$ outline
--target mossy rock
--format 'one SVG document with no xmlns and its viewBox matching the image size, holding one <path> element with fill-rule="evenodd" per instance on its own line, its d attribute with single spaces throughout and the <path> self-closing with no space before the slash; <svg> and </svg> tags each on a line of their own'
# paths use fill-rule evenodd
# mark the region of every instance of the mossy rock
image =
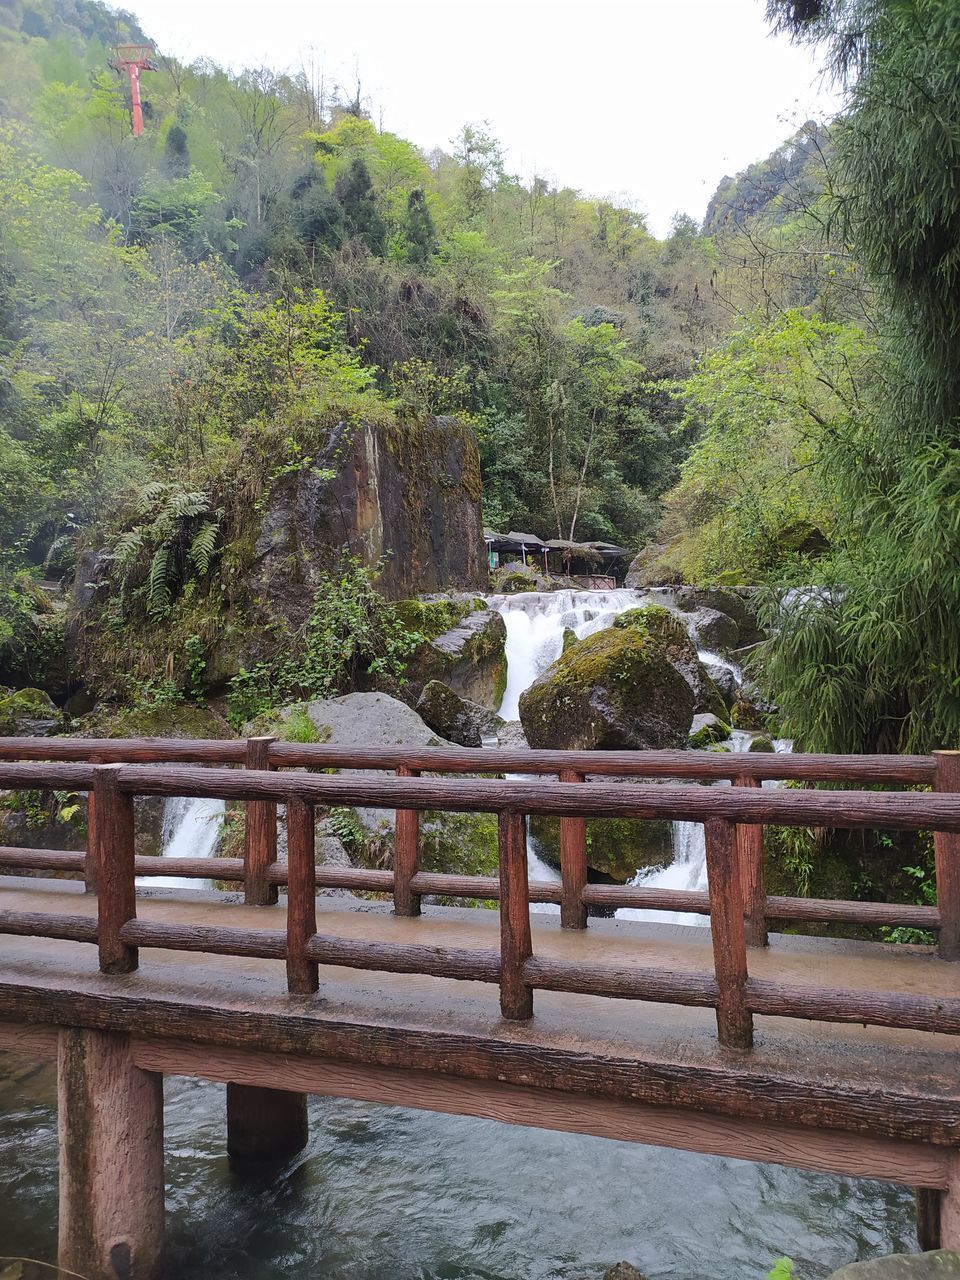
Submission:
<svg viewBox="0 0 960 1280">
<path fill-rule="evenodd" d="M 711 714 L 724 721 L 729 719 L 726 701 L 699 658 L 696 648 L 680 618 L 668 608 L 657 604 L 647 604 L 626 611 L 615 620 L 614 626 L 618 628 L 631 628 L 662 646 L 669 659 L 685 678 L 694 692 L 694 712 Z"/>
<path fill-rule="evenodd" d="M 491 585 L 493 593 L 512 594 L 534 591 L 552 591 L 555 585 L 552 580 L 539 573 L 530 566 L 525 566 L 519 563 L 510 563 L 502 566 L 493 572 Z"/>
<path fill-rule="evenodd" d="M 626 819 L 596 819 L 586 822 L 587 864 L 595 871 L 620 883 L 628 883 L 641 869 L 669 865 L 673 859 L 673 843 L 672 824 L 668 821 L 642 821 Z M 533 815 L 530 819 L 530 836 L 539 857 L 559 870 L 560 862 L 559 819 Z"/>
<path fill-rule="evenodd" d="M 602 630 L 582 639 L 542 674 L 520 698 L 520 718 L 530 746 L 534 748 L 579 749 L 652 749 L 684 746 L 694 708 L 694 695 L 689 683 L 671 661 L 663 645 L 643 626 L 629 625 Z"/>
<path fill-rule="evenodd" d="M 485 607 L 482 598 L 455 597 L 449 598 L 408 599 L 396 602 L 394 608 L 407 631 L 420 633 L 428 640 L 432 640 L 454 627 L 466 617 L 476 606 Z"/>
<path fill-rule="evenodd" d="M 484 737 L 495 737 L 503 722 L 497 714 L 468 699 L 461 698 L 454 690 L 440 681 L 435 680 L 427 683 L 416 705 L 416 711 L 428 726 L 447 740 L 467 747 L 480 747 Z"/>
<path fill-rule="evenodd" d="M 577 643 L 578 638 L 574 630 L 569 627 L 564 627 L 562 635 L 562 642 L 561 653 L 566 654 L 571 647 Z"/>
<path fill-rule="evenodd" d="M 694 716 L 688 740 L 688 746 L 692 749 L 705 749 L 713 745 L 726 741 L 732 733 L 732 728 L 725 720 L 711 713 L 705 713 Z"/>
<path fill-rule="evenodd" d="M 213 739 L 224 739 L 236 736 L 226 721 L 211 707 L 185 701 L 152 706 L 131 707 L 120 710 L 96 711 L 83 722 L 86 736 L 114 738 L 147 737 Z"/>
<path fill-rule="evenodd" d="M 44 690 L 30 687 L 15 689 L 0 687 L 0 736 L 43 736 L 54 732 L 62 726 L 64 716 Z"/>
<path fill-rule="evenodd" d="M 748 748 L 748 752 L 755 753 L 775 753 L 776 749 L 772 739 L 767 733 L 760 733 L 751 739 Z"/>
</svg>

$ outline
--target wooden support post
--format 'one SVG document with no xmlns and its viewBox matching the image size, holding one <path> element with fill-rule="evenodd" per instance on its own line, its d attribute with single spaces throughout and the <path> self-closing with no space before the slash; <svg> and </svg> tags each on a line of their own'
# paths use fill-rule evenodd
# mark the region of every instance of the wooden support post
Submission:
<svg viewBox="0 0 960 1280">
<path fill-rule="evenodd" d="M 960 1251 L 960 1151 L 953 1150 L 950 1154 L 950 1169 L 948 1186 L 939 1195 L 939 1225 L 940 1231 L 939 1248 Z"/>
<path fill-rule="evenodd" d="M 268 868 L 276 861 L 277 845 L 277 806 L 274 801 L 246 801 L 244 853 L 244 900 L 247 905 L 271 905 L 278 901 L 277 886 L 269 883 L 267 876 Z M 269 747 L 276 739 L 270 735 L 248 738 L 245 763 L 247 769 L 269 770 Z"/>
<path fill-rule="evenodd" d="M 934 838 L 937 903 L 940 914 L 939 944 L 938 951 L 942 959 L 954 961 L 960 960 L 960 834 L 935 832 Z M 934 791 L 944 793 L 960 793 L 960 751 L 935 751 L 935 765 Z"/>
<path fill-rule="evenodd" d="M 243 1164 L 287 1159 L 302 1150 L 308 1142 L 309 1132 L 306 1095 L 296 1092 L 251 1086 L 229 1082 L 227 1086 L 227 1144 L 229 1158 Z"/>
<path fill-rule="evenodd" d="M 523 965 L 532 954 L 530 922 L 526 840 L 526 822 L 523 814 L 501 813 L 499 817 L 499 851 L 501 962 L 500 1001 L 503 1017 L 515 1020 L 524 1020 L 533 1017 L 533 993 L 523 980 Z"/>
<path fill-rule="evenodd" d="M 118 775 L 122 765 L 104 765 L 97 768 L 94 781 L 95 807 L 95 835 L 94 858 L 97 879 L 99 964 L 103 973 L 127 973 L 138 967 L 138 950 L 124 943 L 119 935 L 123 925 L 136 918 L 135 843 L 133 797 L 120 791 Z"/>
<path fill-rule="evenodd" d="M 768 939 L 765 914 L 766 910 L 766 896 L 763 859 L 763 826 L 740 824 L 737 828 L 737 845 L 745 915 L 745 940 L 747 946 L 763 947 L 768 945 Z M 760 788 L 760 780 L 748 775 L 741 775 L 735 779 L 735 786 L 747 788 Z"/>
<path fill-rule="evenodd" d="M 84 863 L 84 879 L 85 893 L 89 894 L 97 892 L 96 826 L 96 799 L 95 792 L 92 788 L 87 794 L 87 829 L 86 852 Z M 89 759 L 89 763 L 98 765 L 102 762 L 101 757 L 92 753 Z"/>
<path fill-rule="evenodd" d="M 398 809 L 395 816 L 394 869 L 394 913 L 400 916 L 419 916 L 421 912 L 421 897 L 412 891 L 410 885 L 411 878 L 417 873 L 419 866 L 419 811 Z M 397 769 L 397 777 L 420 777 L 420 770 L 402 766 Z"/>
<path fill-rule="evenodd" d="M 711 928 L 716 978 L 719 989 L 717 1016 L 719 1041 L 725 1046 L 742 1049 L 752 1047 L 752 1016 L 744 1005 L 744 987 L 747 977 L 747 961 L 735 825 L 727 819 L 710 819 L 705 824 L 705 847 L 711 914 Z"/>
<path fill-rule="evenodd" d="M 312 804 L 297 797 L 289 797 L 286 803 L 288 848 L 287 927 L 287 957 L 286 961 L 288 988 L 291 993 L 305 994 L 318 990 L 318 965 L 306 956 L 306 945 L 316 933 L 316 882 L 314 810 Z"/>
<path fill-rule="evenodd" d="M 940 1211 L 942 1192 L 936 1189 L 924 1188 L 915 1188 L 917 1238 L 922 1252 L 940 1249 Z"/>
<path fill-rule="evenodd" d="M 582 899 L 583 890 L 587 882 L 586 839 L 586 820 L 581 817 L 560 817 L 560 854 L 562 889 L 561 912 L 561 928 L 584 929 L 587 925 L 587 908 Z M 581 783 L 585 781 L 585 774 L 572 770 L 561 770 L 559 777 L 560 782 Z"/>
<path fill-rule="evenodd" d="M 164 1223 L 163 1133 L 163 1076 L 132 1065 L 127 1034 L 65 1027 L 59 1031 L 58 1074 L 59 1190 L 59 1266 L 64 1274 L 78 1274 L 89 1280 L 156 1280 L 160 1273 Z"/>
</svg>

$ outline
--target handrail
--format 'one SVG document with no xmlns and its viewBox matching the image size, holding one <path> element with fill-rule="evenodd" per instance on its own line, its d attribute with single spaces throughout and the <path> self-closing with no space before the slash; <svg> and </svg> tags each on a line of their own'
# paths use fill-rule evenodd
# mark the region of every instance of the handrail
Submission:
<svg viewBox="0 0 960 1280">
<path fill-rule="evenodd" d="M 266 757 L 270 768 L 330 768 L 394 770 L 405 768 L 422 772 L 486 774 L 513 773 L 558 775 L 563 769 L 591 776 L 660 777 L 731 780 L 745 775 L 760 780 L 841 781 L 872 783 L 900 782 L 912 785 L 931 785 L 936 771 L 935 756 L 860 755 L 856 756 L 780 753 L 718 753 L 707 751 L 563 751 L 444 747 L 395 747 L 353 748 L 272 741 Z M 238 740 L 29 738 L 0 738 L 0 761 L 96 761 L 100 763 L 151 763 L 246 764 L 248 743 Z"/>
<path fill-rule="evenodd" d="M 147 946 L 286 960 L 289 990 L 302 995 L 318 990 L 320 963 L 499 983 L 503 1016 L 520 1021 L 532 1016 L 534 990 L 543 989 L 714 1007 L 721 1043 L 746 1050 L 752 1043 L 754 1013 L 812 1018 L 960 1034 L 960 1000 L 889 992 L 829 990 L 756 980 L 748 973 L 742 862 L 737 837 L 738 825 L 777 824 L 938 830 L 940 860 L 956 869 L 960 854 L 960 805 L 958 793 L 776 791 L 742 787 L 723 789 L 676 785 L 509 781 L 487 778 L 349 776 L 132 764 L 0 763 L 0 787 L 92 787 L 95 809 L 91 848 L 85 864 L 97 887 L 97 927 L 87 917 L 1 912 L 0 931 L 97 943 L 103 973 L 127 973 L 138 966 L 138 947 Z M 529 907 L 536 894 L 528 882 L 525 831 L 526 814 L 553 814 L 569 820 L 602 817 L 691 819 L 704 821 L 709 893 L 680 895 L 711 916 L 714 976 L 563 962 L 533 954 Z M 136 858 L 132 798 L 140 795 L 195 795 L 287 808 L 287 864 L 263 863 L 257 871 L 265 885 L 287 884 L 286 930 L 215 929 L 137 920 L 135 877 L 151 859 Z M 314 807 L 342 803 L 417 813 L 435 809 L 498 814 L 499 874 L 497 878 L 431 876 L 416 870 L 416 861 L 390 873 L 315 867 Z M 336 881 L 401 893 L 406 903 L 450 881 L 487 884 L 487 895 L 500 900 L 500 954 L 331 938 L 317 932 L 316 890 Z M 546 886 L 563 907 L 613 899 L 619 892 L 656 905 L 658 890 L 581 884 L 566 866 L 562 886 Z M 896 910 L 943 932 L 957 927 L 949 881 L 937 908 L 887 908 L 888 904 L 819 904 L 834 911 L 854 905 L 880 913 L 888 923 Z M 250 872 L 244 860 L 223 860 L 224 879 L 240 878 Z M 790 909 L 782 900 L 764 898 L 764 912 L 776 917 Z M 34 867 L 65 856 L 55 851 L 30 851 Z M 561 859 L 579 858 L 580 852 L 561 840 Z M 16 855 L 14 850 L 0 850 L 0 863 Z M 184 862 L 178 859 L 171 873 L 182 874 Z M 958 757 L 945 753 L 951 768 Z"/>
</svg>

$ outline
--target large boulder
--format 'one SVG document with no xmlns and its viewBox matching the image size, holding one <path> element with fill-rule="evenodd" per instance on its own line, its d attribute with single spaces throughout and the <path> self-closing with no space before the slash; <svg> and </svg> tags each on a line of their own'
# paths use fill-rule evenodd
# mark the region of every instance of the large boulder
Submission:
<svg viewBox="0 0 960 1280">
<path fill-rule="evenodd" d="M 674 858 L 672 824 L 667 820 L 643 821 L 624 819 L 593 819 L 586 823 L 587 864 L 594 871 L 619 883 L 627 883 L 642 869 L 669 866 Z M 531 815 L 529 822 L 530 839 L 535 851 L 543 860 L 560 869 L 560 845 L 559 818 Z M 625 778 L 624 785 L 632 785 Z"/>
<path fill-rule="evenodd" d="M 478 450 L 471 429 L 453 418 L 443 417 L 416 423 L 379 422 L 343 423 L 332 429 L 309 464 L 281 473 L 265 495 L 246 585 L 265 620 L 299 626 L 307 619 L 322 572 L 335 568 L 345 551 L 371 566 L 382 565 L 377 586 L 387 598 L 399 599 L 451 587 L 485 590 L 488 574 L 480 508 L 481 487 Z"/>
<path fill-rule="evenodd" d="M 688 625 L 700 649 L 723 653 L 733 650 L 739 643 L 740 633 L 738 625 L 732 617 L 715 609 L 702 607 L 688 615 Z"/>
<path fill-rule="evenodd" d="M 694 694 L 694 712 L 699 713 L 711 713 L 723 720 L 727 718 L 726 702 L 698 656 L 697 651 L 679 616 L 668 608 L 659 604 L 647 604 L 627 611 L 619 616 L 613 624 L 618 628 L 631 627 L 650 637 L 662 648 L 671 663 L 686 679 Z"/>
<path fill-rule="evenodd" d="M 484 738 L 496 738 L 503 721 L 498 715 L 477 703 L 460 697 L 453 689 L 439 681 L 433 680 L 424 687 L 416 706 L 417 713 L 429 727 L 448 740 L 463 746 L 480 747 Z"/>
<path fill-rule="evenodd" d="M 640 589 L 645 587 L 669 585 L 684 582 L 684 575 L 681 567 L 683 556 L 679 538 L 668 543 L 650 544 L 641 550 L 629 565 L 624 584 L 627 588 Z"/>
<path fill-rule="evenodd" d="M 406 694 L 411 701 L 416 701 L 429 681 L 440 680 L 462 697 L 490 708 L 499 706 L 506 683 L 506 628 L 501 614 L 485 606 L 482 600 L 470 598 L 444 630 L 431 634 L 431 628 L 424 625 L 422 614 L 423 607 L 431 608 L 436 602 L 404 601 L 398 607 L 405 624 L 412 630 L 421 630 L 429 637 L 407 662 L 405 676 L 407 683 Z"/>
<path fill-rule="evenodd" d="M 0 686 L 0 736 L 23 736 L 27 737 L 46 736 L 57 732 L 63 727 L 63 715 L 45 691 L 35 688 L 25 688 L 13 689 Z"/>
<path fill-rule="evenodd" d="M 641 627 L 626 625 L 602 630 L 580 640 L 548 668 L 520 698 L 520 718 L 531 748 L 583 749 L 635 749 L 677 748 L 685 746 L 695 700 L 690 684 L 671 661 L 663 645 Z"/>
<path fill-rule="evenodd" d="M 424 747 L 452 745 L 433 731 L 412 707 L 399 700 L 379 692 L 358 693 L 313 701 L 282 709 L 278 714 L 282 723 L 305 712 L 320 741 L 345 748 L 397 746 Z M 496 815 L 428 812 L 421 814 L 421 866 L 426 870 L 465 874 L 496 874 L 498 859 Z M 391 867 L 395 829 L 395 810 L 366 807 L 342 811 L 345 826 L 355 826 L 355 840 L 346 844 L 357 863 L 369 867 Z M 370 770 L 346 770 L 342 772 L 370 777 L 392 775 Z"/>
</svg>

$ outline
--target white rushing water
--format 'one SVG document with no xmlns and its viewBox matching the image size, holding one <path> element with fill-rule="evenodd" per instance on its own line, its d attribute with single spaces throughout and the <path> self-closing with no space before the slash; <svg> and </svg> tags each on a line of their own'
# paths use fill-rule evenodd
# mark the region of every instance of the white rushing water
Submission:
<svg viewBox="0 0 960 1280">
<path fill-rule="evenodd" d="M 563 591 L 552 593 L 525 593 L 491 598 L 491 605 L 503 615 L 506 631 L 507 684 L 498 713 L 506 720 L 518 720 L 520 696 L 562 653 L 564 631 L 571 629 L 578 639 L 610 626 L 619 615 L 652 600 L 663 604 L 662 594 L 623 589 L 608 591 Z M 704 829 L 701 823 L 676 821 L 673 825 L 673 859 L 667 867 L 650 867 L 640 870 L 631 883 L 645 887 L 703 891 L 707 886 Z M 710 923 L 707 916 L 621 907 L 615 918 L 703 925 Z M 558 883 L 561 878 L 555 869 L 539 857 L 534 842 L 528 836 L 527 849 L 529 878 Z M 731 672 L 739 685 L 743 682 L 743 670 L 730 659 L 709 650 L 699 650 L 698 656 L 703 664 L 719 666 Z M 753 734 L 735 729 L 728 744 L 732 751 L 747 751 Z M 531 910 L 556 914 L 560 909 L 551 904 L 533 904 Z M 793 745 L 786 740 L 775 742 L 776 751 L 790 751 Z M 526 775 L 517 774 L 509 776 L 522 780 Z"/>
<path fill-rule="evenodd" d="M 165 800 L 161 830 L 163 858 L 205 858 L 213 856 L 220 836 L 225 805 L 224 800 L 187 797 L 173 797 Z M 139 887 L 210 888 L 210 881 L 177 876 L 147 876 L 136 879 Z"/>
</svg>

